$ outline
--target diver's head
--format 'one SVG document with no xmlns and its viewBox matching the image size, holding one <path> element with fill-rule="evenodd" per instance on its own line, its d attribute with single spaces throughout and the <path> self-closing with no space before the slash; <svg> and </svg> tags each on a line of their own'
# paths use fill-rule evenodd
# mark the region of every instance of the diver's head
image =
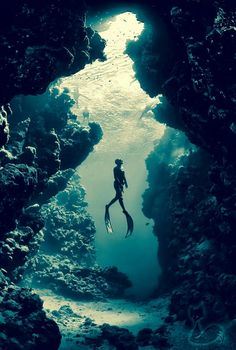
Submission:
<svg viewBox="0 0 236 350">
<path fill-rule="evenodd" d="M 116 159 L 115 162 L 116 165 L 121 166 L 123 164 L 123 160 L 119 159 Z"/>
</svg>

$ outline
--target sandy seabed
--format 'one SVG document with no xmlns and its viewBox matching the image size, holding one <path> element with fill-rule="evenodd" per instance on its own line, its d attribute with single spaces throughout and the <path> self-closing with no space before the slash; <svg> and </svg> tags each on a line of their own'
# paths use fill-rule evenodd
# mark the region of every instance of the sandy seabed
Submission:
<svg viewBox="0 0 236 350">
<path fill-rule="evenodd" d="M 105 342 L 102 346 L 98 347 L 86 344 L 86 339 L 92 340 L 97 338 L 100 333 L 100 326 L 104 324 L 126 328 L 135 335 L 142 329 L 147 328 L 154 330 L 162 326 L 168 313 L 169 300 L 168 296 L 146 302 L 134 302 L 122 299 L 114 300 L 108 299 L 105 301 L 78 301 L 55 294 L 49 290 L 35 290 L 40 296 L 44 302 L 44 307 L 48 316 L 56 321 L 60 329 L 62 336 L 62 342 L 59 350 L 86 350 L 90 349 L 111 350 L 116 348 Z M 197 340 L 191 341 L 192 330 L 188 328 L 181 322 L 177 322 L 169 326 L 169 341 L 172 346 L 171 350 L 236 350 L 236 322 L 222 325 L 217 324 L 219 331 L 217 337 L 211 342 L 204 341 L 204 330 Z M 140 349 L 153 350 L 153 346 L 140 347 Z M 193 341 L 200 342 L 195 344 Z M 201 336 L 202 342 L 199 341 Z"/>
</svg>

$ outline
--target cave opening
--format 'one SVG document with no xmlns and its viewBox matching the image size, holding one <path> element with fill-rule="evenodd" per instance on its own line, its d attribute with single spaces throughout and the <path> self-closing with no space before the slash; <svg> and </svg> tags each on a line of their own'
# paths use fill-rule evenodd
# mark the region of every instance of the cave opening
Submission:
<svg viewBox="0 0 236 350">
<path fill-rule="evenodd" d="M 125 12 L 105 20 L 99 33 L 106 41 L 106 60 L 102 62 L 95 61 L 76 74 L 59 80 L 50 87 L 46 97 L 27 97 L 27 103 L 38 107 L 42 102 L 46 105 L 47 98 L 56 94 L 64 97 L 63 103 L 74 101 L 68 124 L 79 123 L 84 133 L 89 133 L 91 123 L 97 123 L 102 126 L 103 137 L 77 168 L 66 187 L 42 207 L 42 213 L 46 220 L 44 231 L 44 240 L 39 253 L 32 264 L 34 272 L 32 280 L 32 270 L 25 279 L 22 285 L 31 286 L 39 294 L 49 315 L 59 324 L 63 337 L 61 349 L 67 349 L 67 340 L 73 338 L 79 324 L 83 330 L 84 319 L 91 318 L 99 325 L 107 322 L 122 327 L 127 327 L 136 334 L 141 328 L 149 326 L 153 328 L 162 323 L 160 318 L 166 316 L 168 299 L 155 300 L 155 307 L 150 300 L 158 285 L 158 278 L 161 273 L 157 255 L 158 247 L 158 239 L 153 233 L 153 222 L 142 213 L 143 195 L 147 187 L 147 172 L 145 160 L 164 134 L 165 126 L 155 121 L 153 109 L 160 103 L 160 96 L 151 97 L 145 93 L 136 79 L 132 61 L 125 51 L 127 42 L 137 40 L 144 27 L 143 23 L 138 21 L 134 13 Z M 123 158 L 129 187 L 124 195 L 125 205 L 133 217 L 135 228 L 132 236 L 125 240 L 126 223 L 118 203 L 110 209 L 114 231 L 112 235 L 107 234 L 104 223 L 104 207 L 114 196 L 112 169 L 116 158 Z M 103 298 L 98 287 L 98 283 L 104 284 L 104 280 L 99 280 L 96 266 L 102 269 L 113 266 L 128 277 L 132 284 L 131 288 L 124 278 L 115 272 L 107 282 L 118 286 L 114 294 L 115 287 L 110 288 L 112 297 L 105 302 L 93 302 L 93 298 Z M 78 234 L 77 229 L 90 238 L 84 240 Z M 84 111 L 89 111 L 89 120 L 84 119 Z M 93 237 L 95 237 L 95 253 L 93 249 Z M 66 163 L 70 157 L 69 153 L 65 159 Z M 94 283 L 90 282 L 94 272 Z M 125 285 L 119 290 L 119 283 Z M 60 113 L 58 106 L 54 112 Z M 78 313 L 83 316 L 78 321 Z M 62 318 L 67 320 L 66 326 Z M 85 301 L 77 301 L 78 298 Z"/>
<path fill-rule="evenodd" d="M 106 41 L 105 54 L 107 58 L 105 62 L 95 62 L 73 76 L 63 79 L 59 88 L 67 87 L 71 92 L 73 98 L 78 100 L 73 109 L 83 125 L 87 123 L 83 116 L 83 111 L 88 109 L 90 114 L 89 120 L 99 123 L 103 130 L 103 137 L 88 158 L 78 167 L 77 172 L 81 177 L 81 182 L 86 190 L 86 199 L 89 205 L 88 210 L 95 221 L 96 230 L 95 241 L 97 263 L 101 266 L 117 266 L 119 270 L 127 274 L 134 286 L 127 291 L 127 295 L 132 295 L 136 298 L 144 298 L 150 296 L 157 286 L 158 276 L 160 272 L 157 259 L 157 239 L 152 232 L 152 222 L 142 214 L 142 196 L 147 186 L 146 182 L 147 172 L 145 165 L 145 160 L 154 147 L 154 143 L 158 141 L 163 134 L 165 127 L 154 120 L 152 108 L 160 102 L 158 97 L 151 98 L 143 91 L 135 78 L 131 59 L 124 52 L 128 40 L 136 40 L 142 32 L 144 24 L 138 21 L 134 13 L 126 12 L 106 20 L 105 29 L 99 33 Z M 135 229 L 133 235 L 128 239 L 124 239 L 126 228 L 125 219 L 118 204 L 116 204 L 110 209 L 115 233 L 109 236 L 106 232 L 103 219 L 105 206 L 114 196 L 112 169 L 116 158 L 123 158 L 129 187 L 124 196 L 125 205 L 135 221 Z"/>
<path fill-rule="evenodd" d="M 39 4 L 27 0 L 6 2 L 0 32 L 0 74 L 1 78 L 0 143 L 1 236 L 0 245 L 0 349 L 41 349 L 114 348 L 118 349 L 158 348 L 189 349 L 205 347 L 221 349 L 235 348 L 235 229 L 236 225 L 235 204 L 235 63 L 234 50 L 228 49 L 235 46 L 235 17 L 233 1 L 138 1 L 113 3 L 86 1 L 88 5 L 74 0 L 50 0 Z M 129 187 L 125 193 L 125 203 L 134 220 L 135 230 L 132 236 L 125 240 L 126 223 L 118 205 L 110 209 L 115 234 L 107 235 L 104 224 L 104 205 L 114 196 L 112 169 L 116 158 L 123 158 Z M 162 269 L 158 289 L 148 298 L 157 285 L 159 263 Z M 168 126 L 163 132 L 154 118 Z M 135 21 L 134 12 L 141 23 Z M 129 42 L 123 55 L 127 38 Z"/>
</svg>

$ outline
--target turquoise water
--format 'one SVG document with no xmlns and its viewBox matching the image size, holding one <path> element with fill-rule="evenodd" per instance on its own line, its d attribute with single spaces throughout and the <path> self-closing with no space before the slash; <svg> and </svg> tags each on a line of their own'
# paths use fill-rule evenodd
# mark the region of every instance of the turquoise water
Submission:
<svg viewBox="0 0 236 350">
<path fill-rule="evenodd" d="M 147 174 L 145 163 L 146 158 L 153 148 L 153 144 L 160 139 L 164 131 L 164 126 L 154 121 L 151 109 L 159 101 L 158 97 L 152 99 L 141 89 L 139 84 L 135 79 L 130 58 L 123 53 L 125 48 L 126 40 L 136 38 L 143 29 L 143 24 L 138 22 L 133 14 L 125 13 L 112 20 L 108 29 L 100 34 L 107 40 L 106 54 L 108 59 L 104 62 L 96 62 L 88 66 L 82 71 L 72 77 L 64 79 L 62 85 L 69 87 L 74 98 L 80 97 L 74 109 L 81 122 L 86 124 L 82 114 L 84 109 L 88 108 L 90 115 L 90 120 L 99 122 L 103 129 L 104 135 L 103 140 L 97 145 L 95 149 L 77 170 L 81 177 L 81 181 L 87 192 L 88 209 L 95 221 L 96 227 L 96 242 L 97 260 L 100 265 L 105 266 L 114 265 L 127 274 L 133 283 L 133 288 L 128 292 L 139 297 L 146 297 L 155 289 L 160 271 L 157 259 L 157 241 L 152 232 L 152 222 L 145 217 L 142 212 L 142 196 L 147 186 L 146 180 Z M 104 206 L 114 197 L 113 174 L 114 160 L 122 157 L 129 186 L 124 195 L 125 205 L 133 218 L 135 227 L 132 237 L 125 239 L 126 225 L 125 218 L 117 202 L 110 210 L 114 233 L 110 235 L 107 234 L 104 223 Z"/>
</svg>

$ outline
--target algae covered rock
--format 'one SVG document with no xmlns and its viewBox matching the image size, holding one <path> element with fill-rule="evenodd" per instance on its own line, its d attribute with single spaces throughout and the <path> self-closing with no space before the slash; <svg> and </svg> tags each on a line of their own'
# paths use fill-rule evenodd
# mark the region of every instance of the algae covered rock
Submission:
<svg viewBox="0 0 236 350">
<path fill-rule="evenodd" d="M 45 313 L 42 309 L 43 304 L 39 297 L 27 289 L 23 289 L 13 286 L 9 286 L 5 291 L 0 303 L 0 311 L 1 315 L 0 320 L 0 350 L 14 349 L 21 350 L 25 349 L 34 350 L 42 348 L 47 349 L 58 349 L 61 339 L 59 329 L 55 322 L 47 318 Z"/>
</svg>

